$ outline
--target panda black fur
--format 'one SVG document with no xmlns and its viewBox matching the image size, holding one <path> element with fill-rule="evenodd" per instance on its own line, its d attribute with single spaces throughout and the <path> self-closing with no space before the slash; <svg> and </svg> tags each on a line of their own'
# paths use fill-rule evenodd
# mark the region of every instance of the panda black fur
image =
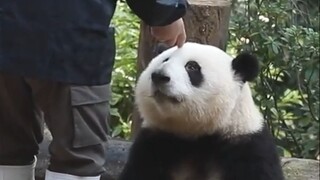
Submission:
<svg viewBox="0 0 320 180">
<path fill-rule="evenodd" d="M 131 148 L 128 160 L 119 180 L 283 180 L 282 170 L 272 137 L 264 124 L 262 117 L 252 98 L 251 91 L 247 82 L 253 80 L 258 74 L 259 70 L 258 61 L 249 54 L 241 54 L 234 59 L 218 48 L 211 46 L 188 42 L 181 48 L 174 47 L 165 51 L 152 60 L 146 69 L 139 78 L 136 89 L 136 102 L 144 120 L 142 129 L 136 138 Z"/>
</svg>

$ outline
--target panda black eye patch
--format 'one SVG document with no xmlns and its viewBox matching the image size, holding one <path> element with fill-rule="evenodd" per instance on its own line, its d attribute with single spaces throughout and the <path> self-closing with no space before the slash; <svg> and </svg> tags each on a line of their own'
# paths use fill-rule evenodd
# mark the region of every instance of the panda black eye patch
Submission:
<svg viewBox="0 0 320 180">
<path fill-rule="evenodd" d="M 163 63 L 168 61 L 170 59 L 168 58 L 167 58 L 162 61 Z"/>
<path fill-rule="evenodd" d="M 190 61 L 186 63 L 185 68 L 188 74 L 191 84 L 196 87 L 199 87 L 203 81 L 204 77 L 203 79 L 203 74 L 202 74 L 200 65 L 195 61 Z"/>
</svg>

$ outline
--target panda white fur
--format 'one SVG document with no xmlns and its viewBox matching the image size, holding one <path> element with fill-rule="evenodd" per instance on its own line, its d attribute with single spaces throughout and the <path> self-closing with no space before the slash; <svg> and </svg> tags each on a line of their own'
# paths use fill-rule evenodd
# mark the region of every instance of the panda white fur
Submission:
<svg viewBox="0 0 320 180">
<path fill-rule="evenodd" d="M 142 129 L 134 141 L 130 151 L 128 160 L 119 180 L 282 180 L 283 176 L 279 160 L 273 140 L 265 126 L 261 115 L 252 98 L 251 91 L 247 82 L 252 80 L 258 75 L 259 69 L 258 62 L 251 54 L 243 53 L 233 58 L 221 50 L 213 46 L 188 42 L 181 48 L 170 48 L 154 58 L 140 76 L 137 84 L 135 97 L 138 108 L 144 121 Z"/>
</svg>

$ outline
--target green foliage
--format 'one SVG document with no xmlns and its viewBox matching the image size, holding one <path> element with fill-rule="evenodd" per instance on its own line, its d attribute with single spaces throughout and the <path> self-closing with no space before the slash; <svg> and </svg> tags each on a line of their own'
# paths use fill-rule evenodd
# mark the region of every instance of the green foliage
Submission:
<svg viewBox="0 0 320 180">
<path fill-rule="evenodd" d="M 258 104 L 277 142 L 281 155 L 288 156 L 311 158 L 316 158 L 319 152 L 319 33 L 317 30 L 320 24 L 314 24 L 318 11 L 313 14 L 302 12 L 302 6 L 296 5 L 301 1 L 291 1 L 283 0 L 271 1 L 257 0 L 253 1 L 247 0 L 245 1 L 239 1 L 236 6 L 241 8 L 234 9 L 230 26 L 230 39 L 228 51 L 235 54 L 243 50 L 249 50 L 255 53 L 259 57 L 262 64 L 261 74 L 256 82 L 252 84 L 254 91 L 256 103 Z M 310 13 L 316 7 L 307 7 Z"/>
<path fill-rule="evenodd" d="M 111 108 L 112 122 L 111 120 L 112 136 L 115 137 L 123 137 L 128 139 L 130 134 L 131 120 L 131 115 L 133 107 L 133 91 L 135 84 L 137 71 L 136 70 L 137 51 L 139 31 L 139 19 L 134 15 L 131 12 L 127 5 L 123 2 L 119 1 L 117 7 L 112 23 L 116 29 L 116 50 L 115 64 L 113 72 L 112 81 L 112 87 L 113 95 L 111 104 Z"/>
<path fill-rule="evenodd" d="M 281 155 L 286 156 L 310 158 L 316 158 L 319 152 L 319 45 L 319 26 L 318 21 L 319 13 L 317 0 L 274 0 L 270 1 L 262 0 L 240 0 L 234 2 L 229 31 L 228 52 L 234 55 L 244 50 L 250 50 L 256 54 L 262 65 L 260 76 L 252 85 L 254 98 L 261 110 L 276 140 Z M 130 134 L 131 117 L 133 102 L 133 91 L 136 78 L 136 58 L 139 29 L 139 19 L 131 13 L 126 4 L 119 2 L 113 22 L 117 30 L 116 38 L 117 44 L 117 55 L 112 85 L 113 93 L 112 108 L 113 136 L 118 137 L 128 138 Z"/>
</svg>

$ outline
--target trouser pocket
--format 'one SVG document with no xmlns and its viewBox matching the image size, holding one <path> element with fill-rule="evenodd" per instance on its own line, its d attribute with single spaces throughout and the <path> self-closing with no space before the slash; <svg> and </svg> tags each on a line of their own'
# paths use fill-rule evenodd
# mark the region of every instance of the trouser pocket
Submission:
<svg viewBox="0 0 320 180">
<path fill-rule="evenodd" d="M 98 86 L 70 86 L 71 94 L 71 99 L 72 111 L 74 122 L 74 129 L 73 148 L 82 147 L 99 144 L 107 140 L 107 136 L 109 132 L 109 125 L 108 123 L 110 115 L 109 110 L 109 103 L 111 91 L 109 85 L 102 85 Z"/>
</svg>

